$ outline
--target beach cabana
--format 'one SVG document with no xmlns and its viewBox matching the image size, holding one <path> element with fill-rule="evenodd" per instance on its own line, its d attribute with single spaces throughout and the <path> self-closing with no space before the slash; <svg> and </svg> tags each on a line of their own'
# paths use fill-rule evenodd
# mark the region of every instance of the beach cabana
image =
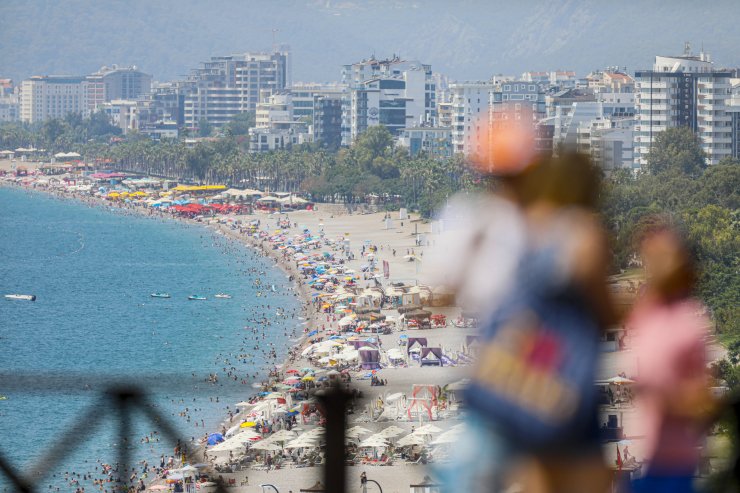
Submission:
<svg viewBox="0 0 740 493">
<path fill-rule="evenodd" d="M 443 366 L 442 356 L 443 358 L 443 353 L 441 348 L 436 347 L 432 348 L 426 347 L 421 349 L 420 360 L 421 366 Z"/>
<path fill-rule="evenodd" d="M 372 348 L 365 346 L 359 350 L 359 354 L 361 363 L 361 368 L 364 370 L 374 370 L 380 368 L 380 353 L 378 349 Z"/>
<path fill-rule="evenodd" d="M 412 350 L 418 348 L 419 350 L 428 346 L 427 338 L 421 337 L 409 337 L 406 346 L 407 350 L 407 354 L 411 354 Z"/>
</svg>

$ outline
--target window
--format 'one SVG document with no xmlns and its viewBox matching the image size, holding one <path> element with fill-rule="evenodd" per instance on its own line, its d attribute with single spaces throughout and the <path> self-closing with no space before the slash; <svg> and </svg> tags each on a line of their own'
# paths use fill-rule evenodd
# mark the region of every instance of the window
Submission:
<svg viewBox="0 0 740 493">
<path fill-rule="evenodd" d="M 504 85 L 504 91 L 511 91 L 511 86 L 509 85 Z"/>
</svg>

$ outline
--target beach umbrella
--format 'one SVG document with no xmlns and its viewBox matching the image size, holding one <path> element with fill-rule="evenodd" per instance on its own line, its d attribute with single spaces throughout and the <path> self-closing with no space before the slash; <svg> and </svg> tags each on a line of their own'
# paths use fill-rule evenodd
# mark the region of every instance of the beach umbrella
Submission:
<svg viewBox="0 0 740 493">
<path fill-rule="evenodd" d="M 284 429 L 276 432 L 269 436 L 267 440 L 280 441 L 284 441 L 290 439 L 296 438 L 298 433 L 288 430 Z"/>
<path fill-rule="evenodd" d="M 302 381 L 314 381 L 315 379 L 316 378 L 310 375 L 307 375 L 301 378 Z"/>
<path fill-rule="evenodd" d="M 399 435 L 405 432 L 404 431 L 404 430 L 394 425 L 391 426 L 385 429 L 378 434 L 386 438 L 391 438 Z"/>
<path fill-rule="evenodd" d="M 365 434 L 371 433 L 371 431 L 363 427 L 359 426 L 354 426 L 346 431 L 346 436 L 351 437 L 358 437 Z"/>
<path fill-rule="evenodd" d="M 211 452 L 224 452 L 238 450 L 242 450 L 246 447 L 242 442 L 232 439 L 223 442 L 216 445 L 208 451 Z"/>
<path fill-rule="evenodd" d="M 241 423 L 240 427 L 243 428 L 248 428 L 255 427 L 257 423 L 256 422 L 246 421 L 242 423 Z"/>
<path fill-rule="evenodd" d="M 389 446 L 389 442 L 384 436 L 374 435 L 363 441 L 359 443 L 359 447 L 364 448 L 370 448 L 385 447 Z"/>
<path fill-rule="evenodd" d="M 298 370 L 294 369 L 290 369 L 286 371 L 286 373 L 291 374 L 298 374 L 299 372 Z"/>
<path fill-rule="evenodd" d="M 398 446 L 405 446 L 422 445 L 425 443 L 422 437 L 413 433 L 412 433 L 398 440 L 396 444 Z"/>
<path fill-rule="evenodd" d="M 282 449 L 281 448 L 280 446 L 273 443 L 262 441 L 251 446 L 251 449 L 256 450 L 274 451 L 278 451 Z"/>
<path fill-rule="evenodd" d="M 414 431 L 415 434 L 422 435 L 429 435 L 442 432 L 443 430 L 431 424 L 427 424 L 420 427 Z"/>
<path fill-rule="evenodd" d="M 264 400 L 269 400 L 280 399 L 284 398 L 284 395 L 277 392 L 273 392 L 263 397 L 266 399 Z"/>
</svg>

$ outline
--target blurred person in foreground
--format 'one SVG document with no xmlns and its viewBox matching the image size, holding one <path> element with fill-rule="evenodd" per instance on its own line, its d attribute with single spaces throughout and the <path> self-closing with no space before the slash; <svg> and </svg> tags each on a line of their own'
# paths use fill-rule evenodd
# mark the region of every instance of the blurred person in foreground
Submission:
<svg viewBox="0 0 740 493">
<path fill-rule="evenodd" d="M 478 233 L 454 234 L 460 244 L 453 272 L 443 271 L 447 280 L 462 294 L 483 289 L 484 296 L 470 297 L 483 322 L 481 329 L 482 348 L 465 398 L 469 407 L 468 431 L 454 448 L 453 464 L 438 471 L 448 491 L 605 492 L 608 482 L 598 442 L 597 409 L 593 382 L 601 330 L 612 318 L 606 287 L 608 256 L 604 233 L 594 213 L 599 190 L 599 173 L 586 157 L 568 153 L 556 159 L 534 156 L 532 137 L 520 129 L 492 135 L 497 145 L 491 151 L 493 166 L 482 170 L 496 176 L 498 196 L 488 204 L 503 204 L 498 210 L 476 211 Z M 506 222 L 496 218 L 500 209 L 508 213 Z M 496 221 L 491 224 L 478 224 L 488 218 Z M 455 250 L 446 248 L 448 259 Z"/>
<path fill-rule="evenodd" d="M 647 471 L 642 478 L 633 482 L 634 493 L 689 493 L 694 491 L 693 479 L 699 463 L 701 446 L 714 405 L 710 392 L 706 360 L 705 338 L 710 325 L 704 306 L 692 296 L 696 275 L 690 252 L 681 235 L 663 218 L 656 217 L 649 221 L 636 238 L 647 279 L 646 289 L 631 314 L 629 325 L 633 331 L 634 351 L 638 366 L 637 400 L 639 416 L 645 428 Z"/>
</svg>

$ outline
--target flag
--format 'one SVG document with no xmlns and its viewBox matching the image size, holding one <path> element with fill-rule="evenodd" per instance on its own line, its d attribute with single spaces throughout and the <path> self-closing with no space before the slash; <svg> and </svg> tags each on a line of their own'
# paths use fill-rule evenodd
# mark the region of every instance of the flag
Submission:
<svg viewBox="0 0 740 493">
<path fill-rule="evenodd" d="M 619 444 L 616 445 L 617 453 L 616 464 L 618 468 L 618 470 L 622 470 L 623 463 L 620 451 L 618 445 Z"/>
</svg>

